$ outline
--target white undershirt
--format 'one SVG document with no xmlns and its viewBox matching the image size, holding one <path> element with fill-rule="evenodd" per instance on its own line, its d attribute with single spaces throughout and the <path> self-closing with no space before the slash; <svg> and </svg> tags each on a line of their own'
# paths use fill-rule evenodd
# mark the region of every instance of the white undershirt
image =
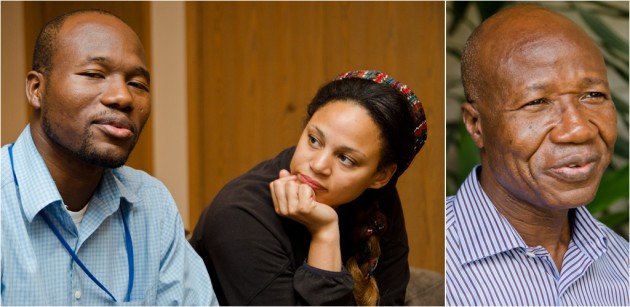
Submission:
<svg viewBox="0 0 630 307">
<path fill-rule="evenodd" d="M 67 210 L 71 217 L 78 231 L 80 228 L 80 224 L 84 216 L 89 203 L 88 203 L 79 211 L 75 212 L 68 210 Z"/>
</svg>

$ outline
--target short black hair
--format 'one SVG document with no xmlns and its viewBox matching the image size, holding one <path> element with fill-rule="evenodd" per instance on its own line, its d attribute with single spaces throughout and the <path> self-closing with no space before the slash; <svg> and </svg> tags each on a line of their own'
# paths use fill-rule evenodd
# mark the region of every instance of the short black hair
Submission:
<svg viewBox="0 0 630 307">
<path fill-rule="evenodd" d="M 91 8 L 89 9 L 83 9 L 69 12 L 59 16 L 50 21 L 43 27 L 39 33 L 35 44 L 32 61 L 32 70 L 36 71 L 48 76 L 52 68 L 52 58 L 56 48 L 57 34 L 67 19 L 72 16 L 87 13 L 94 13 L 112 16 L 120 20 L 126 24 L 126 22 L 118 16 L 111 12 L 104 10 Z"/>
</svg>

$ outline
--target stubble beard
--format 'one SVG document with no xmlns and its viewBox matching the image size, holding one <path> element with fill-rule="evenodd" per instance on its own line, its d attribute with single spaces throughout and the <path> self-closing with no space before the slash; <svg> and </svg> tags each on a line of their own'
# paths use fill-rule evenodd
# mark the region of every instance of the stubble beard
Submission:
<svg viewBox="0 0 630 307">
<path fill-rule="evenodd" d="M 78 148 L 76 150 L 64 144 L 61 137 L 56 133 L 48 119 L 47 109 L 42 109 L 42 128 L 46 136 L 57 145 L 66 150 L 79 160 L 85 163 L 95 166 L 107 168 L 117 168 L 123 166 L 126 162 L 130 154 L 137 142 L 137 136 L 125 155 L 112 155 L 105 152 L 99 152 L 95 147 L 93 141 L 93 133 L 90 129 L 90 126 L 85 126 L 84 130 L 80 133 L 81 137 Z"/>
</svg>

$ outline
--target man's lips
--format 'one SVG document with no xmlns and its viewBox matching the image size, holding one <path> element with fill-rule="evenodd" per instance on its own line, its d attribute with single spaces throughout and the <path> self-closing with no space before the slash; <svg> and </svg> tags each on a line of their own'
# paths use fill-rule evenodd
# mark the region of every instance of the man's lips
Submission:
<svg viewBox="0 0 630 307">
<path fill-rule="evenodd" d="M 121 117 L 109 117 L 107 118 L 102 118 L 95 121 L 94 124 L 98 126 L 104 133 L 110 137 L 120 139 L 126 139 L 130 138 L 135 134 L 135 130 L 133 125 L 127 118 Z"/>
<path fill-rule="evenodd" d="M 566 156 L 560 159 L 550 167 L 550 173 L 555 177 L 565 181 L 576 182 L 586 180 L 592 177 L 596 173 L 599 158 L 596 155 L 588 154 Z"/>
<path fill-rule="evenodd" d="M 320 183 L 313 179 L 308 176 L 301 174 L 297 174 L 297 177 L 300 182 L 309 186 L 314 190 L 325 190 L 325 189 Z"/>
</svg>

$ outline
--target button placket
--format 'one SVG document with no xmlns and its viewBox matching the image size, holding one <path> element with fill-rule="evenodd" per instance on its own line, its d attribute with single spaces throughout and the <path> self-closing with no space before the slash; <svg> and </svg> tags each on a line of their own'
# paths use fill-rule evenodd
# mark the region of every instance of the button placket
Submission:
<svg viewBox="0 0 630 307">
<path fill-rule="evenodd" d="M 82 295 L 82 277 L 80 273 L 80 269 L 78 265 L 73 261 L 72 262 L 71 266 L 72 282 L 72 294 L 71 294 L 75 303 L 79 303 L 76 301 L 79 301 Z"/>
</svg>

